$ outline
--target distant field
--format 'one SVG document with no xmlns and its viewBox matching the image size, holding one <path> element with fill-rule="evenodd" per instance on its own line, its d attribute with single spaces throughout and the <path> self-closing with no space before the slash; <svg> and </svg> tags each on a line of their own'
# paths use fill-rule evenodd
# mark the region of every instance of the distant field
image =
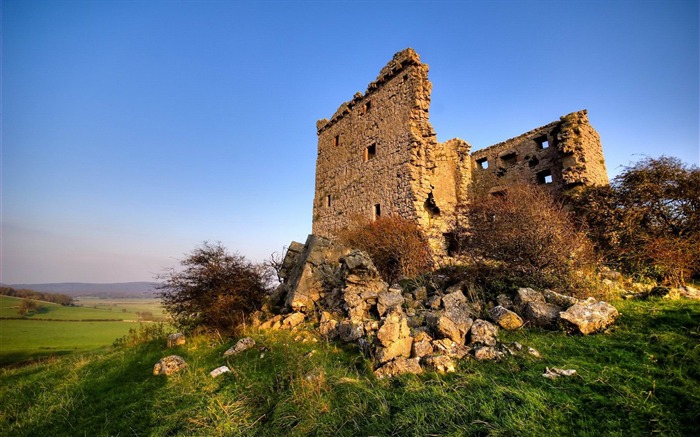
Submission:
<svg viewBox="0 0 700 437">
<path fill-rule="evenodd" d="M 40 302 L 41 310 L 27 318 L 32 319 L 84 320 L 102 319 L 119 320 L 138 320 L 138 313 L 150 312 L 155 319 L 165 320 L 166 316 L 158 299 L 128 299 L 122 300 L 116 299 L 80 298 L 76 301 L 79 306 L 75 307 L 68 307 L 46 302 Z M 19 317 L 17 310 L 22 299 L 6 296 L 0 296 L 0 318 Z"/>
<path fill-rule="evenodd" d="M 156 318 L 165 320 L 160 303 L 153 299 L 129 299 L 125 300 L 88 298 L 80 299 L 78 307 L 67 307 L 45 302 L 40 302 L 42 309 L 29 317 L 21 319 L 9 319 L 20 317 L 17 310 L 21 299 L 0 295 L 0 366 L 50 355 L 62 355 L 70 353 L 88 351 L 111 345 L 114 340 L 127 334 L 130 328 L 138 328 L 137 313 L 150 312 Z"/>
</svg>

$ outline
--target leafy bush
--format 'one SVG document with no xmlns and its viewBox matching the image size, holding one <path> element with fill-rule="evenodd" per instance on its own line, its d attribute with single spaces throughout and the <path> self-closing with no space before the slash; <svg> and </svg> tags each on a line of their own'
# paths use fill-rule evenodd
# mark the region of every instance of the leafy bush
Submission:
<svg viewBox="0 0 700 437">
<path fill-rule="evenodd" d="M 585 222 L 590 236 L 600 254 L 608 264 L 629 274 L 650 277 L 671 285 L 681 285 L 692 275 L 700 273 L 700 169 L 695 166 L 685 166 L 678 158 L 662 157 L 657 159 L 646 158 L 633 165 L 627 167 L 614 179 L 609 187 L 582 188 L 572 196 L 575 209 Z"/>
<path fill-rule="evenodd" d="M 164 323 L 149 323 L 145 324 L 139 324 L 139 329 L 130 328 L 128 334 L 125 335 L 117 339 L 113 342 L 113 347 L 126 347 L 135 346 L 139 344 L 146 343 L 155 340 L 164 340 L 162 339 L 172 332 Z"/>
<path fill-rule="evenodd" d="M 454 230 L 457 254 L 470 258 L 470 265 L 481 266 L 478 270 L 495 279 L 532 286 L 560 288 L 580 281 L 582 271 L 591 270 L 595 264 L 591 244 L 582 232 L 577 231 L 572 215 L 548 193 L 535 186 L 525 185 L 515 185 L 499 195 L 484 195 L 478 197 L 458 214 Z"/>
<path fill-rule="evenodd" d="M 227 330 L 233 329 L 243 322 L 247 314 L 259 309 L 263 298 L 268 291 L 268 285 L 270 281 L 270 271 L 264 266 L 251 263 L 244 257 L 236 253 L 231 254 L 219 243 L 214 245 L 204 242 L 202 246 L 194 249 L 181 263 L 183 270 L 179 271 L 172 269 L 157 278 L 163 282 L 157 287 L 164 307 L 171 315 L 176 325 L 184 329 L 190 329 L 199 326 Z"/>
<path fill-rule="evenodd" d="M 392 284 L 403 277 L 413 277 L 431 270 L 433 266 L 433 262 L 427 240 L 420 228 L 412 221 L 396 216 L 384 216 L 371 221 L 363 221 L 357 220 L 354 225 L 340 232 L 338 236 L 342 243 L 355 249 L 359 249 L 368 253 L 384 280 Z"/>
</svg>

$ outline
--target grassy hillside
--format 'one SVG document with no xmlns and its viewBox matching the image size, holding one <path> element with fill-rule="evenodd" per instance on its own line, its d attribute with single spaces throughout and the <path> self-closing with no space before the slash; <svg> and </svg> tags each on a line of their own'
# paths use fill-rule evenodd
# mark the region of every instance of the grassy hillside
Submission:
<svg viewBox="0 0 700 437">
<path fill-rule="evenodd" d="M 138 318 L 137 312 L 150 312 L 157 318 L 164 318 L 160 302 L 156 299 L 114 299 L 80 298 L 76 301 L 79 306 L 63 306 L 49 302 L 37 301 L 42 307 L 40 311 L 31 314 L 26 318 L 35 319 L 74 320 L 134 320 Z M 18 298 L 0 295 L 0 318 L 19 317 L 17 310 L 22 299 Z"/>
<path fill-rule="evenodd" d="M 539 331 L 520 331 L 501 336 L 509 341 L 518 341 L 541 351 L 541 359 L 528 356 L 510 357 L 499 363 L 461 362 L 458 373 L 446 375 L 428 374 L 378 381 L 372 375 L 369 363 L 354 350 L 316 339 L 313 335 L 282 332 L 250 332 L 259 345 L 239 356 L 224 360 L 222 354 L 233 342 L 200 335 L 177 349 L 166 350 L 163 339 L 97 354 L 65 357 L 20 368 L 0 370 L 0 434 L 8 436 L 52 435 L 486 435 L 693 435 L 700 427 L 700 302 L 658 300 L 646 302 L 615 302 L 623 316 L 606 334 L 582 337 Z M 173 352 L 182 355 L 190 365 L 186 371 L 168 378 L 150 376 L 155 361 Z M 546 366 L 577 369 L 578 376 L 551 381 L 541 376 Z M 226 363 L 233 371 L 213 380 L 207 372 Z"/>
</svg>

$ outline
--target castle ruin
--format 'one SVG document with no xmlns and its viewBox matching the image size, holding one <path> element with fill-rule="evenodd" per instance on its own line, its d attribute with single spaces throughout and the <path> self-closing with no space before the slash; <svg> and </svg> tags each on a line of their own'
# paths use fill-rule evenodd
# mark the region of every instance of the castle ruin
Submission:
<svg viewBox="0 0 700 437">
<path fill-rule="evenodd" d="M 397 53 L 368 87 L 365 93 L 356 93 L 352 100 L 342 104 L 330 119 L 317 121 L 318 145 L 312 232 L 316 235 L 333 239 L 337 230 L 346 227 L 359 218 L 371 219 L 385 215 L 397 215 L 417 222 L 427 235 L 434 253 L 438 255 L 446 253 L 446 238 L 458 207 L 467 205 L 476 188 L 494 194 L 505 191 L 510 184 L 519 183 L 541 184 L 557 195 L 579 185 L 600 185 L 608 182 L 599 134 L 591 127 L 585 110 L 562 116 L 559 120 L 489 147 L 470 153 L 471 146 L 464 140 L 454 139 L 439 143 L 429 120 L 430 97 L 432 85 L 428 79 L 428 65 L 422 63 L 417 53 L 410 48 Z"/>
</svg>

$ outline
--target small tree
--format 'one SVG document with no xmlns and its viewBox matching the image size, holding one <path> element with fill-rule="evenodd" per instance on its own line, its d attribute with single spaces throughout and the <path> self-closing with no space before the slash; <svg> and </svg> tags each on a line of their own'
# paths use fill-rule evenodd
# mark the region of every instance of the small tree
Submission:
<svg viewBox="0 0 700 437">
<path fill-rule="evenodd" d="M 649 276 L 672 285 L 682 285 L 687 278 L 700 272 L 700 168 L 693 166 L 685 166 L 678 158 L 662 157 L 657 159 L 646 158 L 633 165 L 626 167 L 612 182 L 611 186 L 582 189 L 573 196 L 574 207 L 585 222 L 596 247 L 607 263 L 630 274 Z"/>
<path fill-rule="evenodd" d="M 594 262 L 590 243 L 583 233 L 579 232 L 570 213 L 548 193 L 535 186 L 527 185 L 516 185 L 497 195 L 483 195 L 478 197 L 458 215 L 454 233 L 458 253 L 471 258 L 472 265 L 481 264 L 500 267 L 513 277 L 520 278 L 522 285 L 532 285 L 552 287 L 562 287 L 577 279 L 579 271 L 592 268 Z"/>
<path fill-rule="evenodd" d="M 38 311 L 40 307 L 36 301 L 24 298 L 20 303 L 18 310 L 19 316 L 27 316 L 30 312 L 34 312 Z"/>
<path fill-rule="evenodd" d="M 236 253 L 231 254 L 219 243 L 213 245 L 205 242 L 201 246 L 196 248 L 181 262 L 182 271 L 172 269 L 157 278 L 163 282 L 157 287 L 164 307 L 179 327 L 189 329 L 199 326 L 227 330 L 233 329 L 245 320 L 245 316 L 259 308 L 263 297 L 268 291 L 268 285 L 270 278 L 269 270 L 262 266 L 251 263 L 244 257 Z"/>
<path fill-rule="evenodd" d="M 356 220 L 354 224 L 346 229 L 340 231 L 338 236 L 341 242 L 349 247 L 362 250 L 368 253 L 385 281 L 392 283 L 403 277 L 413 277 L 431 270 L 433 263 L 427 239 L 416 223 L 398 216 L 384 216 L 371 221 Z"/>
</svg>

